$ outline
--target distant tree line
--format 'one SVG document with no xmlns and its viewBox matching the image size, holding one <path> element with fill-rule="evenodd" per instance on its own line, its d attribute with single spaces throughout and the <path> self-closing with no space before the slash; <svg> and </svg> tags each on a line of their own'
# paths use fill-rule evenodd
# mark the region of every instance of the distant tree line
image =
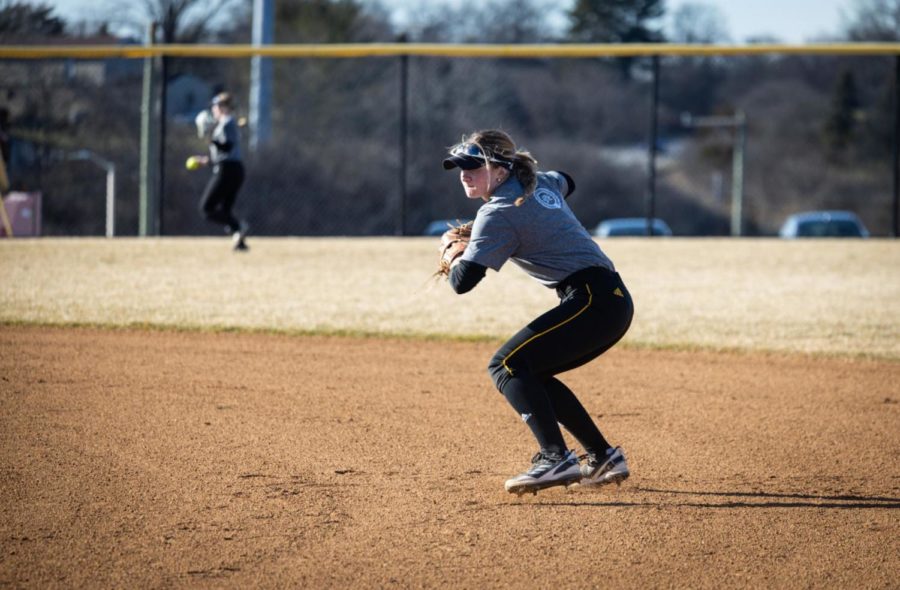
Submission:
<svg viewBox="0 0 900 590">
<path fill-rule="evenodd" d="M 400 59 L 275 59 L 273 137 L 257 153 L 246 153 L 249 175 L 239 206 L 252 220 L 255 233 L 273 235 L 380 235 L 397 233 L 401 206 L 406 233 L 417 234 L 431 219 L 471 217 L 475 206 L 461 197 L 456 175 L 440 170 L 443 151 L 470 130 L 502 126 L 535 154 L 543 167 L 565 170 L 576 178 L 579 188 L 570 202 L 588 227 L 607 217 L 644 215 L 650 86 L 647 59 L 477 59 L 409 57 L 408 136 L 400 137 Z M 888 234 L 890 221 L 893 112 L 893 57 L 775 56 L 758 57 L 663 58 L 660 84 L 658 213 L 681 235 L 728 234 L 733 130 L 686 128 L 682 116 L 746 114 L 748 126 L 745 172 L 745 228 L 750 235 L 773 235 L 784 216 L 799 210 L 837 208 L 856 210 L 875 234 Z M 117 224 L 122 234 L 137 233 L 141 67 L 111 75 L 114 64 L 106 64 L 104 84 L 80 71 L 92 65 L 73 60 L 20 63 L 0 60 L 0 107 L 9 110 L 14 152 L 10 168 L 14 188 L 43 191 L 45 234 L 80 235 L 103 234 L 103 179 L 88 163 L 67 161 L 66 154 L 88 148 L 117 163 Z M 709 4 L 685 4 L 670 16 L 663 0 L 577 0 L 562 12 L 549 0 L 479 0 L 455 6 L 423 2 L 400 27 L 384 5 L 358 0 L 277 0 L 276 43 L 456 42 L 503 43 L 561 42 L 730 42 L 723 16 Z M 250 43 L 250 4 L 224 0 L 148 0 L 115 4 L 109 20 L 89 28 L 64 22 L 48 4 L 0 0 L 0 44 L 118 42 L 110 33 L 128 15 L 138 36 L 148 17 L 162 22 L 161 42 Z M 196 212 L 196 200 L 206 177 L 183 169 L 184 157 L 202 150 L 189 119 L 170 120 L 166 132 L 163 232 L 171 235 L 212 233 Z M 860 0 L 833 40 L 892 41 L 900 40 L 900 0 Z M 245 101 L 249 90 L 249 59 L 168 59 L 167 78 L 188 74 L 209 82 L 212 93 L 227 88 Z M 407 146 L 408 169 L 401 182 L 400 142 Z M 410 199 L 401 203 L 400 184 L 405 181 Z"/>
</svg>

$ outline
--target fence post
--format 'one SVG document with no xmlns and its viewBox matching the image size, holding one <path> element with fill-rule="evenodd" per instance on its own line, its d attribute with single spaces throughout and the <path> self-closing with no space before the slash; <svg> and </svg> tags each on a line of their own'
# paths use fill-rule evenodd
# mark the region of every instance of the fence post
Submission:
<svg viewBox="0 0 900 590">
<path fill-rule="evenodd" d="M 69 160 L 85 160 L 93 163 L 104 170 L 106 174 L 106 226 L 105 234 L 107 238 L 112 238 L 115 234 L 115 199 L 116 167 L 114 163 L 87 149 L 81 149 L 68 155 Z"/>
<path fill-rule="evenodd" d="M 895 57 L 893 100 L 894 100 L 894 129 L 892 141 L 893 147 L 893 158 L 892 162 L 893 174 L 893 191 L 892 234 L 894 238 L 900 237 L 900 55 Z"/>
<path fill-rule="evenodd" d="M 155 98 L 157 102 L 159 138 L 157 147 L 158 153 L 157 199 L 153 214 L 154 214 L 155 235 L 161 236 L 163 232 L 163 216 L 165 193 L 166 149 L 167 123 L 168 57 L 163 55 L 158 58 L 158 67 L 159 75 L 158 92 Z"/>
<path fill-rule="evenodd" d="M 408 193 L 407 181 L 408 139 L 408 78 L 409 56 L 403 53 L 400 57 L 400 93 L 399 134 L 399 180 L 400 196 L 398 226 L 396 230 L 397 235 L 402 236 L 407 234 L 407 215 Z M 408 42 L 405 34 L 398 39 L 402 43 Z"/>
<path fill-rule="evenodd" d="M 655 217 L 656 185 L 656 167 L 658 123 L 659 81 L 659 55 L 653 55 L 652 60 L 652 96 L 651 101 L 648 164 L 648 179 L 646 201 L 646 232 L 648 236 L 653 236 L 653 221 Z"/>
<path fill-rule="evenodd" d="M 746 141 L 746 117 L 742 110 L 737 110 L 734 117 L 734 130 L 735 136 L 732 157 L 732 200 L 731 223 L 731 235 L 737 237 L 743 236 L 743 220 L 744 156 Z"/>
</svg>

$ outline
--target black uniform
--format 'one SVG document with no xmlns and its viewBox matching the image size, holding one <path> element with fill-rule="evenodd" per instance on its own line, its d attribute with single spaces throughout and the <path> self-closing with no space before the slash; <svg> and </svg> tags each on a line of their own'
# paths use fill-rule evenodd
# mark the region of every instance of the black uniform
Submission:
<svg viewBox="0 0 900 590">
<path fill-rule="evenodd" d="M 200 203 L 200 212 L 210 221 L 222 224 L 229 233 L 238 233 L 241 229 L 241 223 L 232 213 L 233 206 L 244 179 L 245 173 L 241 158 L 239 130 L 232 116 L 228 115 L 218 122 L 210 141 L 210 162 L 213 173 L 205 188 Z"/>
<path fill-rule="evenodd" d="M 630 326 L 634 311 L 631 296 L 612 263 L 576 218 L 564 200 L 574 190 L 574 181 L 562 172 L 539 173 L 535 191 L 519 207 L 514 203 L 524 190 L 514 176 L 505 181 L 479 210 L 474 222 L 471 240 L 459 263 L 453 267 L 449 279 L 455 291 L 462 294 L 474 287 L 490 268 L 498 271 L 508 259 L 546 286 L 556 289 L 561 303 L 529 323 L 502 346 L 490 361 L 488 370 L 496 386 L 531 429 L 543 452 L 561 456 L 567 449 L 559 425 L 564 426 L 588 452 L 603 457 L 610 446 L 573 392 L 554 376 L 589 362 L 610 348 L 624 336 Z"/>
</svg>

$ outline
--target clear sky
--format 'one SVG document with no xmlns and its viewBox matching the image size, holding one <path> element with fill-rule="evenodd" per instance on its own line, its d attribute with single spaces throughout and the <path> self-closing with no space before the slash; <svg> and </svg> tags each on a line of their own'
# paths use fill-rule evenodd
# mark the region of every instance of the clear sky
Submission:
<svg viewBox="0 0 900 590">
<path fill-rule="evenodd" d="M 687 2 L 717 6 L 725 17 L 728 30 L 734 42 L 744 42 L 748 37 L 773 36 L 786 43 L 801 43 L 826 36 L 835 36 L 842 26 L 841 11 L 851 8 L 859 0 L 667 0 L 666 5 L 669 15 L 679 6 Z M 68 20 L 92 20 L 106 15 L 102 9 L 105 4 L 104 0 L 49 0 L 48 4 L 54 7 L 58 13 Z M 385 5 L 398 5 L 407 3 L 413 6 L 445 2 L 453 5 L 459 0 L 391 0 Z"/>
<path fill-rule="evenodd" d="M 668 0 L 666 4 L 668 13 L 686 2 L 702 3 L 718 7 L 726 19 L 728 29 L 734 42 L 744 42 L 748 37 L 773 36 L 786 43 L 801 43 L 814 40 L 823 36 L 835 36 L 842 28 L 841 10 L 846 11 L 856 4 L 855 0 L 696 0 Z"/>
</svg>

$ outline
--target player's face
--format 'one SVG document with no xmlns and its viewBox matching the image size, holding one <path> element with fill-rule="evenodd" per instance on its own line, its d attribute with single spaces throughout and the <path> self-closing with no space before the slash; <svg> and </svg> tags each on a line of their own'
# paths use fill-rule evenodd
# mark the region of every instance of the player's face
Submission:
<svg viewBox="0 0 900 590">
<path fill-rule="evenodd" d="M 214 118 L 218 120 L 225 116 L 229 112 L 227 108 L 221 105 L 213 104 L 211 108 L 211 112 Z"/>
<path fill-rule="evenodd" d="M 503 168 L 496 166 L 490 168 L 483 166 L 473 170 L 460 170 L 460 181 L 465 191 L 467 198 L 472 199 L 479 199 L 487 200 L 495 188 L 501 184 L 506 173 Z"/>
</svg>

